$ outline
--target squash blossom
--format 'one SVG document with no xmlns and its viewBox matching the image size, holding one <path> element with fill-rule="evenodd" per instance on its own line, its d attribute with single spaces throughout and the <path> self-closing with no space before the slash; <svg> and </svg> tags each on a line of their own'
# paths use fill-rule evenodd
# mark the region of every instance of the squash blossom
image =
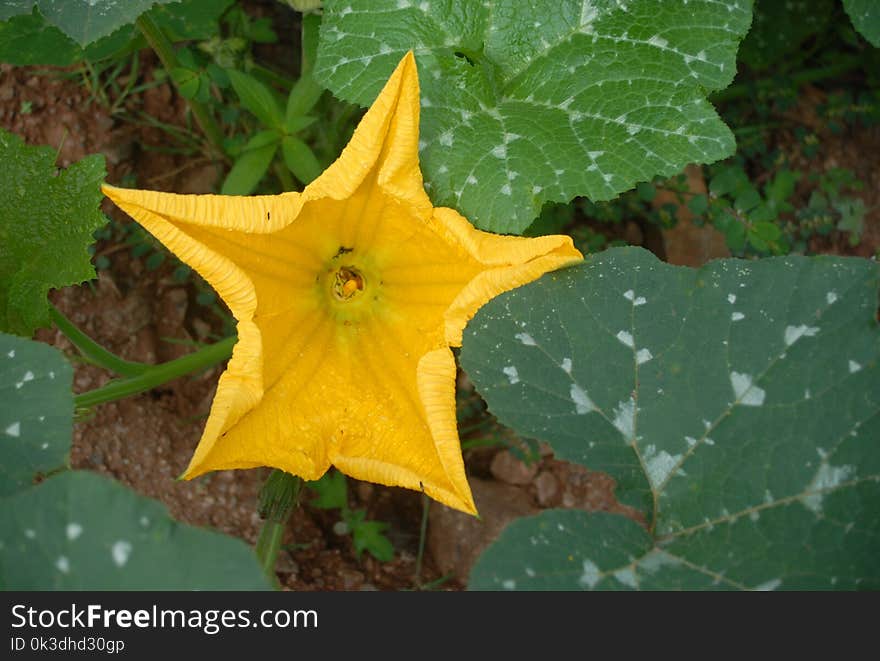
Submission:
<svg viewBox="0 0 880 661">
<path fill-rule="evenodd" d="M 272 466 L 313 481 L 333 466 L 356 479 L 419 490 L 454 509 L 477 513 L 465 473 L 456 420 L 456 363 L 450 348 L 461 345 L 463 328 L 480 307 L 496 295 L 536 279 L 543 273 L 583 259 L 568 236 L 529 238 L 496 235 L 479 231 L 453 209 L 433 206 L 424 189 L 418 158 L 419 88 L 415 61 L 411 52 L 404 56 L 337 161 L 301 192 L 256 196 L 181 195 L 103 186 L 105 194 L 214 286 L 237 320 L 238 341 L 220 381 L 203 434 L 183 478 L 189 479 L 214 470 Z"/>
</svg>

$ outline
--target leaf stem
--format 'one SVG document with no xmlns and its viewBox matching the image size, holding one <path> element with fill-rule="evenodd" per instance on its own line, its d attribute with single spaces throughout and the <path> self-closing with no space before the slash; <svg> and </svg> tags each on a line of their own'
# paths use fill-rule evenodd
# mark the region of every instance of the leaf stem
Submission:
<svg viewBox="0 0 880 661">
<path fill-rule="evenodd" d="M 120 358 L 97 343 L 72 323 L 63 313 L 50 303 L 49 310 L 50 317 L 57 327 L 76 347 L 87 361 L 126 377 L 136 377 L 151 369 L 151 366 L 143 363 L 128 361 Z"/>
<path fill-rule="evenodd" d="M 76 408 L 87 408 L 100 404 L 116 400 L 149 390 L 181 376 L 213 366 L 229 358 L 237 338 L 232 336 L 177 359 L 157 365 L 148 366 L 144 372 L 136 376 L 114 380 L 102 387 L 77 395 L 74 399 Z"/>
<path fill-rule="evenodd" d="M 320 17 L 313 15 L 305 15 L 302 22 L 302 40 L 300 76 L 294 85 L 289 96 L 286 115 L 289 121 L 290 117 L 305 115 L 313 108 L 323 93 L 325 89 L 316 82 L 312 74 L 316 57 L 318 34 L 320 23 Z"/>
<path fill-rule="evenodd" d="M 172 44 L 146 12 L 136 20 L 136 24 L 151 47 L 156 53 L 165 68 L 169 73 L 169 79 L 172 70 L 180 66 Z M 220 156 L 224 155 L 223 142 L 223 134 L 207 107 L 195 99 L 188 99 L 188 103 L 194 117 L 211 144 Z"/>
</svg>

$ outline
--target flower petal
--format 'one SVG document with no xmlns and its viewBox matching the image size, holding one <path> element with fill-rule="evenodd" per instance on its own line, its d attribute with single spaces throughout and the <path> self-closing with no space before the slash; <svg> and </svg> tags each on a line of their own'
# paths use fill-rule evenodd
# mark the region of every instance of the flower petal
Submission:
<svg viewBox="0 0 880 661">
<path fill-rule="evenodd" d="M 450 346 L 461 346 L 463 328 L 480 307 L 499 294 L 530 282 L 546 273 L 581 261 L 584 256 L 574 247 L 571 237 L 556 235 L 533 238 L 497 235 L 477 230 L 463 217 L 452 209 L 439 207 L 434 209 L 432 224 L 436 231 L 448 241 L 459 245 L 474 259 L 482 265 L 483 270 L 465 286 L 451 303 L 445 314 L 445 337 Z"/>
<path fill-rule="evenodd" d="M 455 509 L 474 514 L 476 510 L 465 474 L 455 415 L 455 361 L 449 348 L 433 350 L 420 357 L 414 371 L 415 360 L 387 351 L 397 343 L 394 338 L 383 339 L 383 329 L 376 329 L 372 336 L 379 344 L 375 351 L 361 356 L 358 386 L 350 405 L 350 418 L 331 455 L 331 462 L 346 474 L 361 480 L 425 491 L 431 497 Z"/>
<path fill-rule="evenodd" d="M 304 194 L 309 200 L 324 197 L 343 199 L 351 195 L 364 181 L 375 167 L 378 183 L 385 191 L 417 209 L 420 216 L 427 218 L 433 206 L 424 190 L 418 157 L 419 86 L 415 60 L 411 50 L 402 59 L 376 99 L 364 116 L 339 158 L 305 189 Z"/>
</svg>

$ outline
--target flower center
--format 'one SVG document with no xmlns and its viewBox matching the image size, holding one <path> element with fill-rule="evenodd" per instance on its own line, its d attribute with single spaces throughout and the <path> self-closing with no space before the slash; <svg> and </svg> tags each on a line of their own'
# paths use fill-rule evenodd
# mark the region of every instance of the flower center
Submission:
<svg viewBox="0 0 880 661">
<path fill-rule="evenodd" d="M 340 301 L 347 301 L 355 297 L 364 290 L 365 282 L 363 275 L 356 269 L 351 266 L 341 266 L 335 273 L 332 279 L 331 289 L 335 298 Z"/>
</svg>

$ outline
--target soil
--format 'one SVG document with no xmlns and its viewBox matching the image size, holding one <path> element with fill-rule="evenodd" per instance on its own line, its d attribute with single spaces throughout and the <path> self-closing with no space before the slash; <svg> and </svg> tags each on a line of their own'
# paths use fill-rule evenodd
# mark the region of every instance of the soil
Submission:
<svg viewBox="0 0 880 661">
<path fill-rule="evenodd" d="M 537 461 L 528 466 L 499 446 L 466 451 L 465 458 L 482 515 L 481 523 L 432 504 L 426 553 L 416 576 L 424 501 L 420 493 L 349 480 L 350 507 L 366 508 L 368 518 L 387 522 L 396 555 L 389 563 L 355 553 L 350 535 L 339 534 L 339 513 L 312 507 L 308 494 L 290 522 L 276 571 L 283 587 L 296 590 L 407 590 L 434 583 L 437 589 L 457 590 L 466 587 L 467 570 L 476 555 L 510 518 L 556 506 L 619 512 L 642 522 L 638 515 L 615 502 L 613 479 L 555 459 L 545 449 Z M 70 465 L 112 476 L 143 494 L 164 501 L 174 518 L 255 542 L 261 523 L 255 506 L 267 469 L 216 472 L 192 481 L 178 481 L 198 441 L 222 365 L 133 397 L 101 406 L 75 425 Z M 63 167 L 93 152 L 107 156 L 108 182 L 135 181 L 138 187 L 189 193 L 214 192 L 224 168 L 195 153 L 181 153 L 167 131 L 130 119 L 145 114 L 177 127 L 190 127 L 185 102 L 166 84 L 155 85 L 123 101 L 120 114 L 110 115 L 75 72 L 0 65 L 0 124 L 34 145 L 50 145 L 58 149 L 58 164 Z M 51 301 L 96 341 L 126 359 L 155 363 L 172 359 L 189 350 L 187 342 L 222 333 L 222 319 L 198 301 L 199 288 L 192 278 L 182 283 L 174 277 L 171 259 L 152 271 L 118 239 L 129 220 L 105 200 L 104 210 L 115 222 L 115 238 L 98 242 L 96 254 L 110 258 L 110 266 L 93 282 L 52 292 Z M 844 241 L 828 240 L 822 252 L 871 256 L 880 244 L 880 171 L 872 154 L 880 154 L 880 132 L 876 129 L 855 129 L 858 135 L 825 136 L 824 162 L 805 164 L 810 168 L 849 167 L 865 182 L 864 199 L 869 211 L 862 244 L 854 248 Z M 76 351 L 59 331 L 45 328 L 35 338 L 62 348 L 75 363 L 74 391 L 82 392 L 104 385 L 111 375 L 76 359 Z M 151 53 L 140 54 L 139 77 L 148 82 L 156 65 Z M 624 224 L 623 229 L 641 238 L 642 234 Z M 855 154 L 846 145 L 862 145 Z"/>
</svg>

